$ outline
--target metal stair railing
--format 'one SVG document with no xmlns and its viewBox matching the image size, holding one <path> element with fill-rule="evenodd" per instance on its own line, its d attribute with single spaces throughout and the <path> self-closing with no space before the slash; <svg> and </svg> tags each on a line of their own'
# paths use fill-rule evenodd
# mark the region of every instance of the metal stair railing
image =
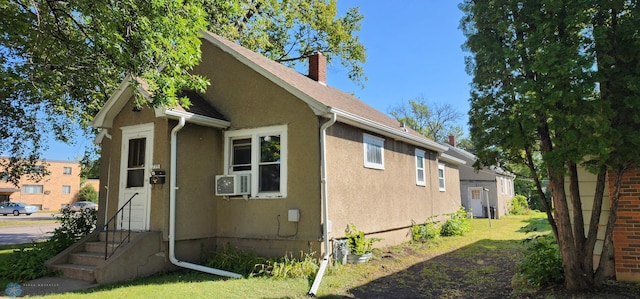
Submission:
<svg viewBox="0 0 640 299">
<path fill-rule="evenodd" d="M 103 230 L 106 234 L 105 241 L 105 261 L 114 254 L 116 250 L 120 248 L 122 244 L 130 242 L 131 228 L 131 203 L 133 198 L 140 193 L 135 193 L 107 222 L 104 226 Z M 115 243 L 116 233 L 120 239 L 116 247 L 109 252 L 109 246 L 110 242 L 109 235 L 110 231 L 109 230 L 111 224 L 113 231 L 111 235 L 111 244 Z M 128 207 L 128 218 L 127 229 L 125 230 L 123 226 L 125 210 L 126 207 Z M 117 220 L 120 220 L 120 228 L 117 227 Z"/>
</svg>

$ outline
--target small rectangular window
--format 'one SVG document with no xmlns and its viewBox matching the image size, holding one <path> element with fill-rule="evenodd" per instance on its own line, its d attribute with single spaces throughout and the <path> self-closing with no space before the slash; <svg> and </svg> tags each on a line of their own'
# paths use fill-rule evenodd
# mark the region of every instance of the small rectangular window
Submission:
<svg viewBox="0 0 640 299">
<path fill-rule="evenodd" d="M 241 139 L 236 139 L 232 140 L 232 148 L 231 167 L 234 172 L 241 171 L 251 171 L 251 138 L 243 138 Z"/>
<path fill-rule="evenodd" d="M 416 164 L 416 184 L 422 186 L 426 186 L 425 173 L 425 165 L 424 167 L 425 161 L 425 151 L 417 149 L 415 150 Z"/>
<path fill-rule="evenodd" d="M 71 192 L 71 186 L 67 185 L 63 185 L 62 188 L 62 194 L 70 194 Z"/>
<path fill-rule="evenodd" d="M 72 168 L 70 167 L 64 167 L 63 170 L 63 175 L 71 175 L 72 173 Z"/>
<path fill-rule="evenodd" d="M 22 193 L 27 194 L 42 194 L 43 192 L 43 185 L 23 185 L 22 188 Z"/>
<path fill-rule="evenodd" d="M 481 200 L 481 189 L 477 188 L 473 188 L 475 189 L 470 189 L 471 193 L 471 199 L 474 200 Z"/>
<path fill-rule="evenodd" d="M 368 168 L 379 169 L 384 169 L 384 139 L 371 135 L 367 134 L 363 134 L 364 160 L 364 166 Z"/>
<path fill-rule="evenodd" d="M 438 167 L 438 173 L 439 189 L 440 191 L 444 191 L 446 190 L 445 175 L 445 165 L 443 164 L 439 164 Z"/>
</svg>

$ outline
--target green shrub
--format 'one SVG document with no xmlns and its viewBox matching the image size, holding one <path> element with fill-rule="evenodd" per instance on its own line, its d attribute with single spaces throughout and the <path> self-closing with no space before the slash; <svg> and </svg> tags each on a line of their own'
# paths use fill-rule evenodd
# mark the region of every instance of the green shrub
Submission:
<svg viewBox="0 0 640 299">
<path fill-rule="evenodd" d="M 366 238 L 365 233 L 362 231 L 358 230 L 354 224 L 350 224 L 345 231 L 345 235 L 351 254 L 358 255 L 362 255 L 371 252 L 373 243 L 382 240 L 377 238 Z"/>
<path fill-rule="evenodd" d="M 98 193 L 92 185 L 88 184 L 85 184 L 79 191 L 78 196 L 78 200 L 81 201 L 88 201 L 96 203 L 98 202 Z"/>
<path fill-rule="evenodd" d="M 462 235 L 467 232 L 471 230 L 470 220 L 465 209 L 461 206 L 458 211 L 449 215 L 450 218 L 445 221 L 440 230 L 440 236 L 451 236 Z"/>
<path fill-rule="evenodd" d="M 257 266 L 265 263 L 266 259 L 258 256 L 255 252 L 249 250 L 245 251 L 227 244 L 221 250 L 213 252 L 211 256 L 208 259 L 207 266 L 224 270 L 240 274 L 246 277 L 252 276 L 260 270 L 257 270 Z"/>
<path fill-rule="evenodd" d="M 248 250 L 242 250 L 227 244 L 222 250 L 214 252 L 208 259 L 207 266 L 224 270 L 240 274 L 246 277 L 263 276 L 275 278 L 312 278 L 318 269 L 319 265 L 318 259 L 314 258 L 314 253 L 301 253 L 300 258 L 296 258 L 291 254 L 286 255 L 282 258 L 267 258 L 258 256 L 254 251 Z"/>
<path fill-rule="evenodd" d="M 434 240 L 440 238 L 440 228 L 437 221 L 433 221 L 433 217 L 428 219 L 428 220 L 421 224 L 414 224 L 411 228 L 412 240 L 416 242 L 424 242 L 427 240 Z"/>
<path fill-rule="evenodd" d="M 269 259 L 263 264 L 259 266 L 260 270 L 256 275 L 266 275 L 266 276 L 278 279 L 293 278 L 302 278 L 313 279 L 319 267 L 319 263 L 318 259 L 314 258 L 314 253 L 301 253 L 301 257 L 298 259 L 294 258 L 292 254 L 286 255 L 282 258 L 275 260 Z"/>
<path fill-rule="evenodd" d="M 522 195 L 516 195 L 515 197 L 510 200 L 509 211 L 510 214 L 517 215 L 525 215 L 530 213 L 530 209 L 528 205 L 528 201 L 526 197 Z"/>
<path fill-rule="evenodd" d="M 54 230 L 52 237 L 43 242 L 33 242 L 30 246 L 26 246 L 16 251 L 7 258 L 6 264 L 0 267 L 0 275 L 6 279 L 10 279 L 18 281 L 23 281 L 35 279 L 49 274 L 44 264 L 49 259 L 53 257 L 83 237 L 91 233 L 95 228 L 97 217 L 97 211 L 93 210 L 83 211 L 79 213 L 72 213 L 67 209 L 63 209 L 61 215 L 56 218 L 60 226 Z"/>
<path fill-rule="evenodd" d="M 558 245 L 552 234 L 539 236 L 525 240 L 526 244 L 525 256 L 517 268 L 517 272 L 518 280 L 523 282 L 529 288 L 537 289 L 543 286 L 559 283 L 563 280 L 562 260 Z"/>
</svg>

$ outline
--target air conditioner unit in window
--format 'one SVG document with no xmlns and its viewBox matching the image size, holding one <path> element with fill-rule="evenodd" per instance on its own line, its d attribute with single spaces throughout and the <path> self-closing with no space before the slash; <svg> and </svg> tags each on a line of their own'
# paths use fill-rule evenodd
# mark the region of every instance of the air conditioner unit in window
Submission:
<svg viewBox="0 0 640 299">
<path fill-rule="evenodd" d="M 215 180 L 215 190 L 216 188 L 215 196 L 225 196 L 246 195 L 250 194 L 250 174 L 235 174 L 233 175 L 216 175 Z"/>
</svg>

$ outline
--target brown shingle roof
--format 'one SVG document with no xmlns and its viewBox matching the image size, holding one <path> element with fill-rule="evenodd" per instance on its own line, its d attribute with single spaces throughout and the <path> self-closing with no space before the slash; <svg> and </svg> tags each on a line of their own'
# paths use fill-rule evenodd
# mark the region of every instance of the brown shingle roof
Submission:
<svg viewBox="0 0 640 299">
<path fill-rule="evenodd" d="M 175 110 L 179 110 L 196 114 L 207 117 L 214 118 L 222 120 L 227 120 L 224 116 L 209 104 L 201 95 L 194 91 L 188 90 L 183 90 L 177 95 L 180 97 L 187 97 L 191 103 L 189 108 L 180 107 L 182 106 L 172 108 Z"/>
<path fill-rule="evenodd" d="M 444 152 L 445 148 L 411 129 L 403 130 L 401 123 L 379 111 L 353 96 L 349 94 L 311 79 L 286 66 L 271 60 L 260 54 L 254 52 L 226 39 L 209 32 L 203 32 L 204 38 L 267 77 L 276 83 L 282 85 L 287 85 L 307 96 L 307 103 L 315 109 L 317 114 L 325 114 L 336 109 L 359 118 L 387 127 L 395 135 L 405 136 L 409 135 L 411 139 L 416 140 Z"/>
</svg>

